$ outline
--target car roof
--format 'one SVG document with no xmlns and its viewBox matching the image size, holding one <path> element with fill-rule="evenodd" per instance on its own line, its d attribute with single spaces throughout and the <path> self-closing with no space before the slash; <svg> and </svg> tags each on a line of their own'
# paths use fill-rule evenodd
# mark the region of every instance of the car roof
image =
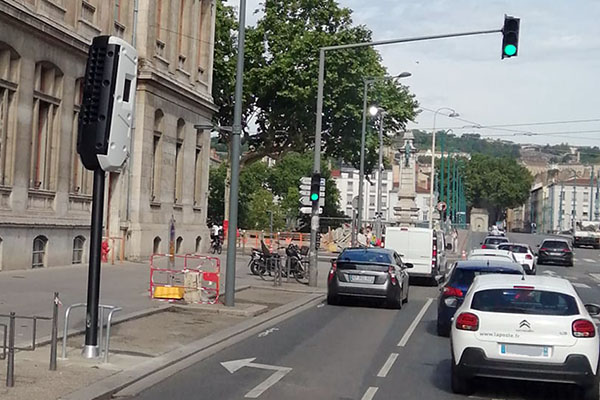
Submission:
<svg viewBox="0 0 600 400">
<path fill-rule="evenodd" d="M 488 269 L 486 268 L 495 269 L 512 269 L 519 272 L 523 272 L 523 267 L 519 264 L 515 262 L 503 260 L 495 260 L 491 258 L 484 260 L 461 260 L 456 262 L 455 268 L 462 269 L 477 270 Z"/>
<path fill-rule="evenodd" d="M 354 253 L 365 252 L 381 254 L 394 254 L 395 252 L 396 251 L 390 248 L 382 248 L 378 247 L 368 248 L 355 247 L 357 248 L 348 248 L 344 249 L 342 253 Z"/>
<path fill-rule="evenodd" d="M 569 281 L 562 278 L 534 275 L 525 276 L 488 274 L 490 275 L 482 275 L 475 277 L 472 286 L 472 291 L 477 291 L 491 289 L 497 289 L 512 288 L 515 286 L 532 286 L 536 289 L 552 291 L 569 294 L 575 297 L 579 297 Z"/>
<path fill-rule="evenodd" d="M 487 235 L 484 239 L 484 240 L 491 239 L 504 239 L 508 241 L 508 238 L 506 236 L 496 235 Z"/>
<path fill-rule="evenodd" d="M 485 255 L 494 256 L 506 256 L 510 257 L 512 253 L 508 250 L 496 249 L 473 249 L 469 254 L 469 256 L 487 256 Z"/>
<path fill-rule="evenodd" d="M 503 243 L 500 245 L 504 246 L 509 245 L 514 246 L 518 246 L 527 247 L 527 248 L 531 247 L 530 245 L 525 243 L 521 243 L 507 242 L 508 243 Z"/>
<path fill-rule="evenodd" d="M 555 241 L 564 242 L 568 244 L 569 244 L 570 241 L 568 239 L 557 237 L 550 237 L 548 238 L 544 238 L 542 241 L 542 243 L 548 241 Z"/>
</svg>

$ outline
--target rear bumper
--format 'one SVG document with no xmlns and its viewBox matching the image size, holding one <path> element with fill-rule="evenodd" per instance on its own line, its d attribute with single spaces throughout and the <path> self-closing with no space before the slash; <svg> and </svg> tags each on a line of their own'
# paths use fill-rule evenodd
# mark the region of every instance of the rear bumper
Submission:
<svg viewBox="0 0 600 400">
<path fill-rule="evenodd" d="M 328 292 L 330 295 L 341 296 L 362 297 L 386 299 L 392 299 L 396 296 L 399 289 L 399 285 L 392 285 L 388 280 L 384 285 L 370 284 L 358 284 L 340 283 L 336 278 L 328 284 Z"/>
<path fill-rule="evenodd" d="M 488 359 L 481 348 L 466 348 L 463 353 L 456 370 L 460 376 L 466 378 L 482 377 L 501 378 L 520 380 L 574 384 L 584 387 L 593 385 L 599 377 L 593 374 L 588 358 L 582 355 L 569 355 L 564 363 L 558 364 L 496 360 Z"/>
<path fill-rule="evenodd" d="M 555 256 L 546 254 L 545 255 L 541 255 L 541 253 L 538 257 L 538 263 L 539 265 L 540 261 L 544 263 L 547 262 L 552 263 L 567 264 L 571 264 L 573 261 L 573 257 L 571 252 L 570 254 L 566 255 Z"/>
</svg>

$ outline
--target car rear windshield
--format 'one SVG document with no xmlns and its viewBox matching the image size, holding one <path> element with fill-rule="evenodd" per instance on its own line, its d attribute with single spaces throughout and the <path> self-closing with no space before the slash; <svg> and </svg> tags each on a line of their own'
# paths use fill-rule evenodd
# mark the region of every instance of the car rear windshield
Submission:
<svg viewBox="0 0 600 400">
<path fill-rule="evenodd" d="M 339 269 L 362 269 L 361 265 L 372 263 L 375 264 L 385 264 L 389 265 L 394 263 L 391 255 L 383 252 L 367 251 L 369 250 L 359 251 L 347 251 L 342 253 L 337 260 Z"/>
<path fill-rule="evenodd" d="M 498 248 L 502 250 L 506 250 L 510 251 L 514 253 L 519 253 L 523 254 L 528 253 L 528 248 L 524 246 L 516 245 L 500 245 Z"/>
<path fill-rule="evenodd" d="M 505 242 L 509 241 L 507 240 L 509 239 L 499 237 L 496 237 L 492 238 L 487 238 L 485 241 L 486 244 L 497 244 Z"/>
<path fill-rule="evenodd" d="M 541 247 L 543 248 L 560 249 L 568 249 L 568 245 L 566 242 L 560 241 L 544 241 Z"/>
<path fill-rule="evenodd" d="M 448 283 L 452 286 L 470 286 L 476 276 L 480 275 L 491 274 L 508 274 L 519 275 L 523 274 L 520 271 L 508 269 L 502 269 L 488 268 L 479 270 L 475 269 L 470 269 L 456 268 L 453 273 Z"/>
<path fill-rule="evenodd" d="M 575 299 L 571 296 L 566 294 L 548 291 L 512 288 L 514 289 L 495 289 L 483 290 L 475 293 L 471 304 L 471 308 L 476 310 L 488 312 L 511 313 L 517 313 L 537 315 L 569 316 L 579 314 L 578 306 Z"/>
</svg>

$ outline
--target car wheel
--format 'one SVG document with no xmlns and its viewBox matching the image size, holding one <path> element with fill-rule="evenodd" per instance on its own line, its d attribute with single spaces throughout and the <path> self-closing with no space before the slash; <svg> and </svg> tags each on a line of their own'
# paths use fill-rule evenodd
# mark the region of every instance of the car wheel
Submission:
<svg viewBox="0 0 600 400">
<path fill-rule="evenodd" d="M 472 393 L 472 380 L 461 377 L 458 373 L 455 363 L 453 358 L 451 361 L 452 364 L 451 369 L 451 388 L 453 393 L 460 394 L 468 395 Z"/>
<path fill-rule="evenodd" d="M 438 320 L 437 325 L 437 335 L 443 337 L 448 337 L 450 334 L 450 327 L 443 324 Z"/>
<path fill-rule="evenodd" d="M 339 296 L 331 294 L 328 294 L 327 297 L 327 304 L 330 305 L 339 305 L 340 303 Z"/>
<path fill-rule="evenodd" d="M 595 382 L 593 385 L 581 388 L 581 399 L 584 400 L 598 400 L 600 396 L 600 387 L 598 379 L 597 378 Z"/>
</svg>

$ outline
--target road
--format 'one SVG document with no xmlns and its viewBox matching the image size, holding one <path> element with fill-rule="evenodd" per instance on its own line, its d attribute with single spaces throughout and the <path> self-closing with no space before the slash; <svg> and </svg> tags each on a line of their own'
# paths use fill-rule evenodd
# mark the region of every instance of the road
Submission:
<svg viewBox="0 0 600 400">
<path fill-rule="evenodd" d="M 329 306 L 322 304 L 296 315 L 267 332 L 248 339 L 188 368 L 141 393 L 136 399 L 142 400 L 206 398 L 229 399 L 257 398 L 268 400 L 323 399 L 358 400 L 381 399 L 459 399 L 465 397 L 451 394 L 449 377 L 450 367 L 449 339 L 436 336 L 435 331 L 437 288 L 410 286 L 410 302 L 401 310 L 389 310 L 372 303 L 348 303 L 342 306 Z M 577 393 L 568 386 L 481 380 L 472 399 L 561 399 L 576 398 Z M 600 302 L 600 278 L 599 251 L 577 248 L 574 268 L 539 266 L 538 273 L 562 276 L 572 281 L 585 302 Z M 536 245 L 541 242 L 542 236 L 523 234 L 509 234 L 509 240 Z M 246 359 L 245 364 L 227 365 L 233 372 L 225 368 L 221 363 Z M 472 234 L 472 245 L 477 245 L 484 237 Z"/>
</svg>

